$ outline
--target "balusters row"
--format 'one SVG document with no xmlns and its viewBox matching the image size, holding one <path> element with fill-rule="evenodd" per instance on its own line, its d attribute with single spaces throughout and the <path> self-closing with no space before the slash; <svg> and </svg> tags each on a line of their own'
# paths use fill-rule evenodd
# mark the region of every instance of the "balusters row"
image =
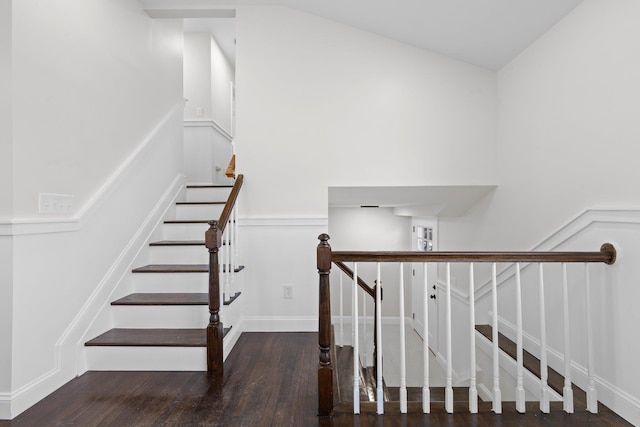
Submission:
<svg viewBox="0 0 640 427">
<path fill-rule="evenodd" d="M 221 300 L 226 303 L 230 302 L 238 292 L 235 274 L 234 273 L 238 266 L 237 262 L 238 258 L 238 236 L 237 213 L 237 205 L 233 209 L 229 220 L 224 229 L 222 237 L 222 246 L 219 251 L 219 268 L 221 279 Z"/>
<path fill-rule="evenodd" d="M 369 353 L 367 336 L 366 303 L 369 296 L 364 293 L 361 302 L 358 293 L 358 263 L 354 263 L 352 285 L 352 341 L 354 349 L 353 376 L 353 402 L 355 415 L 360 413 L 360 363 L 357 356 L 361 354 L 361 338 L 359 328 L 359 315 L 361 311 L 365 319 L 363 323 L 363 353 L 366 366 Z M 523 320 L 521 263 L 514 263 L 516 343 L 516 383 L 515 388 L 516 410 L 521 413 L 526 411 L 524 373 Z M 492 410 L 498 414 L 502 413 L 502 394 L 500 384 L 500 361 L 497 264 L 491 263 L 490 285 L 492 340 Z M 544 263 L 537 263 L 539 310 L 540 346 L 540 412 L 549 413 L 551 392 L 548 382 L 548 360 Z M 445 262 L 445 304 L 444 323 L 446 363 L 445 368 L 445 411 L 453 413 L 453 362 L 451 264 Z M 571 374 L 569 308 L 569 290 L 566 263 L 561 263 L 564 369 L 563 408 L 566 413 L 573 413 L 574 409 Z M 478 387 L 476 375 L 476 339 L 475 282 L 474 263 L 469 263 L 469 317 L 470 345 L 469 412 L 478 413 Z M 376 366 L 376 404 L 378 414 L 384 414 L 383 365 L 382 309 L 381 280 L 381 263 L 377 263 L 376 276 L 374 330 L 377 339 Z M 404 264 L 400 263 L 398 282 L 399 308 L 399 325 L 400 383 L 399 400 L 401 413 L 407 413 L 407 385 L 405 309 L 405 288 Z M 422 313 L 423 359 L 422 409 L 424 413 L 430 413 L 429 308 L 428 275 L 429 263 L 422 263 L 423 275 L 424 309 Z M 593 349 L 589 265 L 584 263 L 584 293 L 586 301 L 587 373 L 588 377 L 587 396 L 587 410 L 597 414 L 597 398 L 593 373 Z M 340 345 L 344 345 L 343 277 L 341 273 L 339 283 L 339 328 Z"/>
</svg>

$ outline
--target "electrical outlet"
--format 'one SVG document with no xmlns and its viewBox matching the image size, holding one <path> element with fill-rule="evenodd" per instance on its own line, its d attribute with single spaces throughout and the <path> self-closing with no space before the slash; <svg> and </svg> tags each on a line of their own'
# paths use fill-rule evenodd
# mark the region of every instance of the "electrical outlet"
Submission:
<svg viewBox="0 0 640 427">
<path fill-rule="evenodd" d="M 39 213 L 44 214 L 69 214 L 73 213 L 75 197 L 71 195 L 52 194 L 40 193 L 39 196 Z"/>
<path fill-rule="evenodd" d="M 285 285 L 284 288 L 284 298 L 287 299 L 292 299 L 293 297 L 293 286 L 291 285 Z"/>
</svg>

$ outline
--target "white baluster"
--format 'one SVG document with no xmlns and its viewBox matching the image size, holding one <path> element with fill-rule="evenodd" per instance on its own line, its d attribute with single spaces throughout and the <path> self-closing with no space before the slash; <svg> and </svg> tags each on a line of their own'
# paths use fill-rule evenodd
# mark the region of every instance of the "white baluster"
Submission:
<svg viewBox="0 0 640 427">
<path fill-rule="evenodd" d="M 343 347 L 344 345 L 344 322 L 343 315 L 344 317 L 343 305 L 343 275 L 344 274 L 340 273 L 339 278 L 339 306 L 340 338 L 340 346 Z"/>
<path fill-rule="evenodd" d="M 452 376 L 452 328 L 451 319 L 452 315 L 451 310 L 451 282 L 450 263 L 446 263 L 446 268 L 446 359 L 446 376 L 445 399 L 445 408 L 448 413 L 453 413 L 453 399 Z"/>
<path fill-rule="evenodd" d="M 240 231 L 238 223 L 239 199 L 237 199 L 234 210 L 234 220 L 233 225 L 235 229 L 234 235 L 235 239 L 232 249 L 235 252 L 236 268 L 239 263 L 239 253 Z"/>
<path fill-rule="evenodd" d="M 428 321 L 429 299 L 429 291 L 427 269 L 428 271 L 427 263 L 423 263 L 423 272 L 424 282 L 423 286 L 424 292 L 424 315 L 423 319 L 424 331 L 423 335 L 424 339 L 423 346 L 423 370 L 424 382 L 422 394 L 423 413 L 430 413 L 430 399 L 429 376 L 429 325 Z"/>
<path fill-rule="evenodd" d="M 228 294 L 225 284 L 226 277 L 225 268 L 225 255 L 224 236 L 223 232 L 222 241 L 222 245 L 219 249 L 219 267 L 220 283 L 220 287 L 222 291 L 222 297 L 221 301 L 227 302 Z"/>
<path fill-rule="evenodd" d="M 400 273 L 399 296 L 399 306 L 400 328 L 400 413 L 407 413 L 407 399 L 406 376 L 406 361 L 405 328 L 405 320 L 404 297 L 404 264 L 400 262 Z"/>
<path fill-rule="evenodd" d="M 476 378 L 476 355 L 475 332 L 475 298 L 474 269 L 473 263 L 470 263 L 469 268 L 469 291 L 470 317 L 470 377 L 469 400 L 469 409 L 471 413 L 478 413 L 478 402 Z"/>
<path fill-rule="evenodd" d="M 236 265 L 234 248 L 235 244 L 235 220 L 234 216 L 235 208 L 231 211 L 231 220 L 229 226 L 229 233 L 227 245 L 229 246 L 229 252 L 230 278 L 230 293 L 235 296 L 237 294 L 236 285 L 236 278 L 234 273 Z"/>
<path fill-rule="evenodd" d="M 517 359 L 516 392 L 516 410 L 521 413 L 525 413 L 525 396 L 523 374 L 524 376 L 523 357 L 523 336 L 522 313 L 522 297 L 521 286 L 520 263 L 516 263 L 516 308 L 517 336 L 516 340 L 517 348 Z"/>
<path fill-rule="evenodd" d="M 492 331 L 493 355 L 493 375 L 494 379 L 493 386 L 493 411 L 497 414 L 501 414 L 502 410 L 501 401 L 501 392 L 499 382 L 499 355 L 498 332 L 498 310 L 497 289 L 496 264 L 493 262 L 492 269 L 492 302 L 493 308 Z"/>
<path fill-rule="evenodd" d="M 362 296 L 362 306 L 363 328 L 363 352 L 364 358 L 363 356 L 363 361 L 365 368 L 368 366 L 369 357 L 368 356 L 369 347 L 368 343 L 367 326 L 367 306 L 366 301 L 367 294 L 362 290 L 359 292 Z"/>
<path fill-rule="evenodd" d="M 570 346 L 569 304 L 568 295 L 567 267 L 566 263 L 562 263 L 563 295 L 564 332 L 564 374 L 565 378 L 563 392 L 563 409 L 568 413 L 573 413 L 574 411 L 573 393 L 571 383 L 571 369 Z"/>
<path fill-rule="evenodd" d="M 592 413 L 598 413 L 598 407 L 597 392 L 595 386 L 595 382 L 593 370 L 594 369 L 593 352 L 593 324 L 591 304 L 590 285 L 589 265 L 585 262 L 585 294 L 586 302 L 587 350 L 587 369 L 588 383 L 586 392 L 587 398 L 587 410 Z"/>
<path fill-rule="evenodd" d="M 543 264 L 539 263 L 539 288 L 540 310 L 540 336 L 541 346 L 540 353 L 541 389 L 540 411 L 544 413 L 550 413 L 550 408 L 549 398 L 548 375 L 547 350 L 546 335 L 546 313 L 544 291 L 544 281 Z"/>
<path fill-rule="evenodd" d="M 358 319 L 358 285 L 357 281 L 358 277 L 358 264 L 354 262 L 354 273 L 352 297 L 352 313 L 353 347 L 353 393 L 354 414 L 360 414 L 360 389 L 359 366 L 359 342 Z"/>
<path fill-rule="evenodd" d="M 382 327 L 381 304 L 381 267 L 380 263 L 377 263 L 377 275 L 376 298 L 376 317 L 377 347 L 377 414 L 384 414 L 384 402 L 383 383 L 382 346 Z"/>
<path fill-rule="evenodd" d="M 224 267 L 225 275 L 224 273 L 225 281 L 225 285 L 224 283 L 225 288 L 226 300 L 230 302 L 232 295 L 230 287 L 230 279 L 232 274 L 229 258 L 230 251 L 229 250 L 229 229 L 228 224 L 223 234 L 223 248 L 223 252 L 225 252 L 225 262 Z M 226 241 L 226 246 L 224 243 Z"/>
</svg>

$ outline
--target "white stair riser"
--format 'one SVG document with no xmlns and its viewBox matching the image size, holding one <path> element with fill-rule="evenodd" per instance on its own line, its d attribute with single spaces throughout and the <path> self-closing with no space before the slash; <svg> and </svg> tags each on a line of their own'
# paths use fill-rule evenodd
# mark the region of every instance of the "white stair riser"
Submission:
<svg viewBox="0 0 640 427">
<path fill-rule="evenodd" d="M 176 205 L 175 219 L 182 220 L 201 220 L 205 219 L 210 220 L 219 218 L 224 206 L 223 204 L 208 204 L 204 205 Z"/>
<path fill-rule="evenodd" d="M 179 293 L 199 293 L 208 292 L 208 273 L 133 273 L 133 288 L 136 293 L 166 293 L 170 292 Z"/>
<path fill-rule="evenodd" d="M 113 371 L 206 371 L 206 347 L 135 347 L 117 346 L 103 347 L 86 347 L 87 362 L 88 370 Z"/>
<path fill-rule="evenodd" d="M 230 192 L 231 188 L 222 187 L 220 188 L 187 188 L 185 195 L 185 201 L 194 202 L 205 201 L 203 202 L 222 201 L 226 201 Z"/>
<path fill-rule="evenodd" d="M 209 225 L 205 223 L 197 223 L 195 224 L 163 224 L 163 235 L 165 240 L 204 240 L 206 231 L 209 229 Z"/>
<path fill-rule="evenodd" d="M 150 262 L 153 264 L 207 264 L 209 259 L 209 253 L 207 249 L 204 245 L 195 245 L 191 246 L 154 246 L 150 248 Z"/>
<path fill-rule="evenodd" d="M 178 328 L 182 329 L 197 328 L 204 328 L 208 325 L 209 315 L 207 306 L 203 305 L 196 306 L 112 306 L 114 321 L 114 327 L 119 328 Z"/>
</svg>

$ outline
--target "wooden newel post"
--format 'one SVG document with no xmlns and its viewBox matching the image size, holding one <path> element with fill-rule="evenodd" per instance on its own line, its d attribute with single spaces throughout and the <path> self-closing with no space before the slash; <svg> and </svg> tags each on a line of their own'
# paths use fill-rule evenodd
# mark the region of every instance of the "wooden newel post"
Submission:
<svg viewBox="0 0 640 427">
<path fill-rule="evenodd" d="M 214 376 L 214 379 L 222 379 L 223 373 L 223 325 L 220 319 L 220 281 L 218 255 L 219 249 L 221 246 L 221 237 L 218 227 L 218 221 L 213 220 L 209 222 L 210 227 L 205 234 L 205 244 L 209 251 L 209 309 L 210 317 L 206 332 L 207 340 L 207 369 L 209 374 Z"/>
<path fill-rule="evenodd" d="M 328 242 L 330 238 L 327 234 L 321 234 L 318 238 L 320 242 L 317 248 L 317 265 L 319 277 L 319 348 L 318 387 L 318 416 L 329 416 L 333 415 L 333 369 L 330 356 L 331 338 L 330 281 L 331 259 L 331 248 Z"/>
</svg>

